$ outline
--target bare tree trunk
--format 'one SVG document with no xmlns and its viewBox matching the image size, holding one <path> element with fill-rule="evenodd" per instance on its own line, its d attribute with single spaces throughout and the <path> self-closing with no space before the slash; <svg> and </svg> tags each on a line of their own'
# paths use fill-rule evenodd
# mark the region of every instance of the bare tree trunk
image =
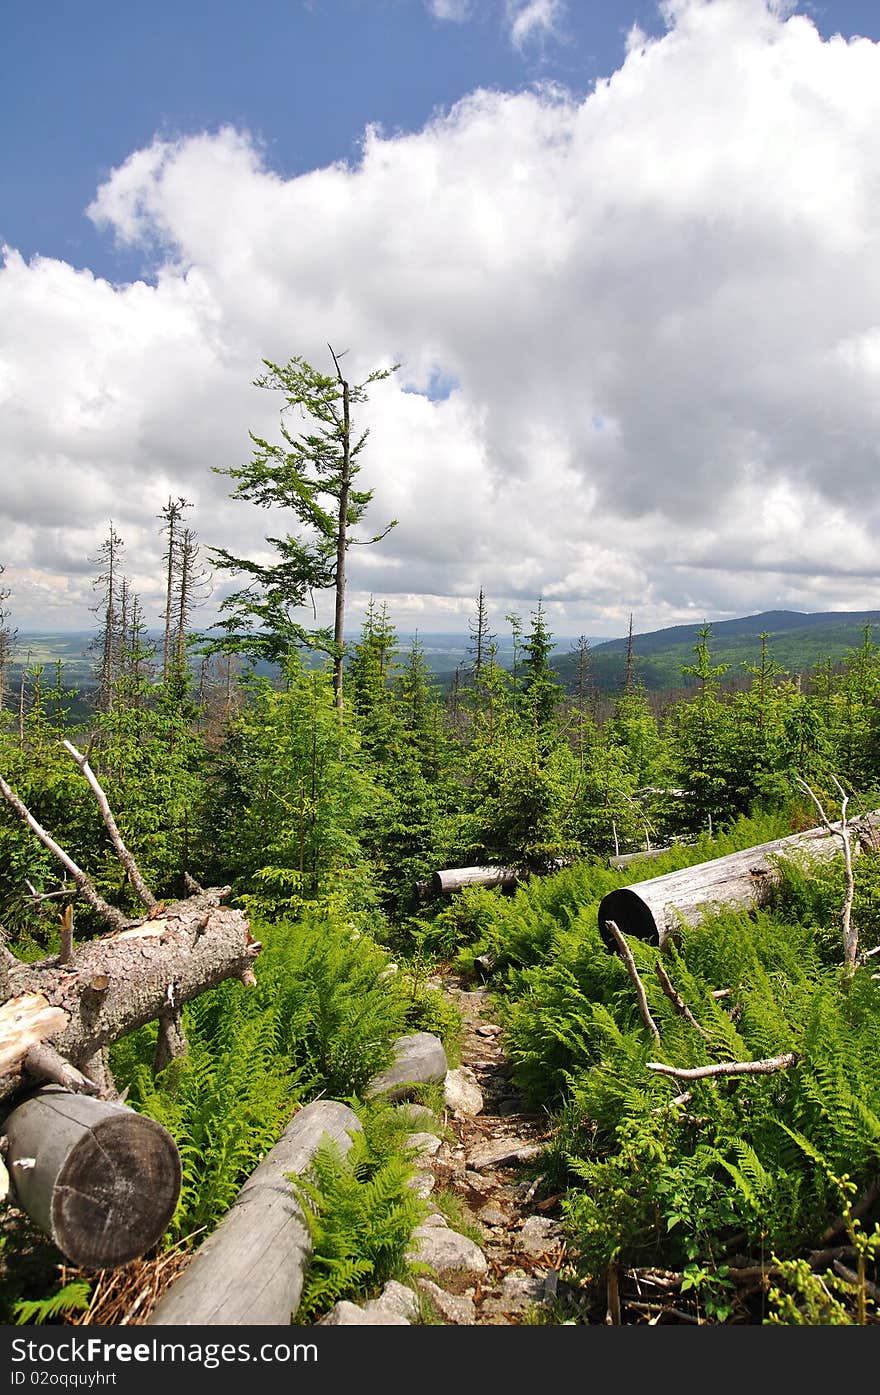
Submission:
<svg viewBox="0 0 880 1395">
<path fill-rule="evenodd" d="M 340 710 L 343 705 L 343 661 L 348 511 L 351 480 L 350 399 L 348 382 L 341 378 L 343 390 L 343 455 L 338 512 L 334 638 L 335 649 L 333 682 L 336 705 Z"/>
</svg>

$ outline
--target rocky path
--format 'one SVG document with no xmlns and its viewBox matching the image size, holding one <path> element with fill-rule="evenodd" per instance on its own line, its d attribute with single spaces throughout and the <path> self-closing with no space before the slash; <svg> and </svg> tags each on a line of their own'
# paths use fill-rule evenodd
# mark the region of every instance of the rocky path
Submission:
<svg viewBox="0 0 880 1395">
<path fill-rule="evenodd" d="M 529 1310 L 557 1308 L 567 1289 L 558 1281 L 565 1250 L 558 1217 L 558 1199 L 548 1195 L 539 1162 L 550 1136 L 547 1118 L 523 1112 L 500 1041 L 501 1030 L 486 1013 L 488 994 L 485 988 L 466 990 L 453 974 L 445 974 L 436 982 L 461 1011 L 464 1023 L 461 1066 L 446 1079 L 447 1129 L 453 1136 L 441 1144 L 428 1163 L 433 1186 L 451 1191 L 461 1204 L 462 1218 L 473 1231 L 486 1262 L 485 1272 L 443 1276 L 444 1290 L 423 1280 L 420 1285 L 444 1321 L 470 1325 L 520 1323 Z"/>
</svg>

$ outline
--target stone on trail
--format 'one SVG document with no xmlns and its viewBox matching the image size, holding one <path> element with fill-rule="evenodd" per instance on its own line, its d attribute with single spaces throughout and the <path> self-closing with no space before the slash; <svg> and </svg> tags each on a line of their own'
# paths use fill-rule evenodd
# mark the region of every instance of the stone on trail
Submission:
<svg viewBox="0 0 880 1395">
<path fill-rule="evenodd" d="M 468 1168 L 477 1171 L 490 1167 L 506 1164 L 524 1163 L 537 1157 L 546 1149 L 546 1144 L 542 1142 L 537 1143 L 515 1138 L 507 1138 L 475 1148 L 467 1157 Z"/>
<path fill-rule="evenodd" d="M 533 1276 L 521 1276 L 509 1274 L 504 1279 L 497 1294 L 487 1295 L 484 1299 L 481 1306 L 482 1313 L 489 1316 L 497 1316 L 522 1313 L 531 1307 L 546 1301 L 545 1283 L 543 1277 Z"/>
<path fill-rule="evenodd" d="M 413 1290 L 395 1280 L 389 1280 L 385 1285 L 379 1298 L 369 1300 L 363 1304 L 363 1311 L 368 1314 L 391 1314 L 411 1322 L 418 1318 L 419 1310 L 419 1300 Z"/>
<path fill-rule="evenodd" d="M 392 1100 L 404 1098 L 421 1084 L 443 1082 L 448 1070 L 448 1063 L 443 1045 L 436 1035 L 425 1032 L 418 1032 L 399 1037 L 395 1044 L 395 1057 L 392 1064 L 369 1081 L 364 1091 L 365 1099 L 383 1095 Z"/>
<path fill-rule="evenodd" d="M 466 1287 L 474 1277 L 481 1277 L 488 1272 L 488 1263 L 483 1252 L 473 1241 L 448 1227 L 425 1224 L 417 1228 L 413 1233 L 411 1246 L 406 1256 L 409 1260 L 430 1266 L 445 1284 L 452 1284 L 460 1288 Z"/>
<path fill-rule="evenodd" d="M 558 1222 L 537 1216 L 530 1216 L 524 1223 L 516 1238 L 519 1249 L 530 1255 L 538 1257 L 553 1247 L 560 1235 L 561 1228 Z"/>
<path fill-rule="evenodd" d="M 453 1325 L 474 1325 L 476 1316 L 475 1307 L 472 1299 L 466 1296 L 452 1294 L 425 1277 L 417 1280 L 419 1289 L 424 1293 L 439 1316 L 447 1323 Z"/>
<path fill-rule="evenodd" d="M 331 1311 L 321 1320 L 319 1325 L 411 1325 L 408 1319 L 387 1309 L 374 1309 L 369 1312 L 351 1302 L 344 1300 L 337 1303 Z"/>
<path fill-rule="evenodd" d="M 473 1071 L 466 1067 L 460 1067 L 447 1073 L 444 1083 L 444 1096 L 447 1107 L 456 1112 L 474 1117 L 482 1111 L 484 1103 L 483 1096 Z"/>
</svg>

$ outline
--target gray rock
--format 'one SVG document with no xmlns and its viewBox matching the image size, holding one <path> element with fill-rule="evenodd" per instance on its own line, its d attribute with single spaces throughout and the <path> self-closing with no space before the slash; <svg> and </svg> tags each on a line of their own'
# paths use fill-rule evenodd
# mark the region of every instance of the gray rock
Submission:
<svg viewBox="0 0 880 1395">
<path fill-rule="evenodd" d="M 408 1181 L 406 1185 L 412 1190 L 422 1199 L 426 1199 L 434 1189 L 437 1182 L 432 1172 L 417 1172 L 415 1176 Z"/>
<path fill-rule="evenodd" d="M 507 1275 L 503 1281 L 499 1293 L 487 1296 L 482 1302 L 482 1312 L 486 1315 L 495 1316 L 499 1315 L 521 1313 L 529 1308 L 545 1301 L 545 1284 L 542 1277 Z"/>
<path fill-rule="evenodd" d="M 389 1280 L 385 1285 L 380 1296 L 363 1304 L 363 1311 L 368 1314 L 375 1313 L 384 1313 L 398 1316 L 411 1323 L 419 1316 L 419 1299 L 412 1289 L 394 1280 Z"/>
<path fill-rule="evenodd" d="M 392 1100 L 404 1098 L 419 1084 L 443 1082 L 449 1068 L 445 1051 L 439 1038 L 430 1033 L 420 1032 L 399 1037 L 395 1045 L 395 1058 L 392 1065 L 372 1078 L 368 1083 L 364 1092 L 366 1099 L 382 1094 Z"/>
<path fill-rule="evenodd" d="M 437 1153 L 441 1146 L 442 1140 L 434 1134 L 426 1132 L 420 1132 L 408 1135 L 405 1141 L 406 1148 L 416 1150 L 414 1161 L 418 1163 L 427 1163 L 433 1155 Z"/>
<path fill-rule="evenodd" d="M 469 1297 L 451 1294 L 427 1278 L 419 1278 L 417 1282 L 419 1288 L 427 1297 L 439 1316 L 447 1323 L 453 1325 L 471 1325 L 475 1323 L 476 1315 L 474 1303 Z"/>
<path fill-rule="evenodd" d="M 444 1083 L 444 1096 L 447 1107 L 452 1110 L 470 1116 L 475 1116 L 482 1111 L 484 1104 L 483 1096 L 472 1070 L 466 1067 L 461 1067 L 447 1073 Z"/>
<path fill-rule="evenodd" d="M 554 1245 L 561 1232 L 561 1228 L 558 1222 L 537 1216 L 530 1216 L 524 1223 L 516 1238 L 518 1248 L 528 1254 L 537 1257 L 543 1254 Z"/>
<path fill-rule="evenodd" d="M 469 1168 L 478 1171 L 503 1164 L 521 1163 L 532 1160 L 540 1155 L 546 1148 L 546 1143 L 537 1143 L 515 1138 L 508 1138 L 479 1147 L 468 1154 L 467 1163 Z"/>
<path fill-rule="evenodd" d="M 410 1101 L 404 1101 L 396 1106 L 396 1110 L 414 1130 L 421 1129 L 437 1124 L 436 1114 L 428 1106 Z"/>
<path fill-rule="evenodd" d="M 476 1214 L 478 1219 L 482 1224 L 490 1226 L 502 1226 L 506 1224 L 508 1220 L 507 1214 L 498 1206 L 491 1202 L 480 1209 Z"/>
<path fill-rule="evenodd" d="M 408 1256 L 412 1261 L 427 1265 L 437 1274 L 447 1287 L 466 1287 L 471 1278 L 483 1276 L 488 1270 L 488 1263 L 482 1250 L 471 1240 L 446 1226 L 422 1225 L 413 1232 L 412 1241 Z"/>
<path fill-rule="evenodd" d="M 422 1225 L 427 1227 L 436 1228 L 448 1226 L 448 1222 L 445 1216 L 439 1212 L 432 1212 L 423 1220 Z"/>
<path fill-rule="evenodd" d="M 340 1301 L 321 1321 L 320 1325 L 410 1325 L 408 1319 L 386 1309 L 367 1310 L 347 1301 Z"/>
</svg>

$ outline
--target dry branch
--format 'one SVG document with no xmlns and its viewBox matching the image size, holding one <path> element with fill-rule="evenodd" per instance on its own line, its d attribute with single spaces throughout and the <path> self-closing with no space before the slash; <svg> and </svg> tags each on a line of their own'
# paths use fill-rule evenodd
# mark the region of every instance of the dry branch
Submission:
<svg viewBox="0 0 880 1395">
<path fill-rule="evenodd" d="M 841 798 L 841 817 L 838 824 L 832 825 L 818 797 L 806 781 L 798 776 L 796 783 L 809 796 L 817 810 L 823 826 L 828 832 L 838 834 L 842 842 L 845 864 L 846 890 L 841 915 L 841 927 L 844 951 L 844 961 L 848 968 L 853 969 L 858 959 L 859 931 L 853 927 L 851 918 L 854 895 L 854 877 L 852 863 L 852 849 L 846 815 L 848 803 L 848 797 L 836 775 L 831 776 Z"/>
<path fill-rule="evenodd" d="M 750 1061 L 713 1063 L 704 1066 L 689 1068 L 679 1068 L 656 1062 L 646 1062 L 646 1068 L 657 1073 L 685 1080 L 741 1075 L 768 1074 L 793 1066 L 798 1060 L 796 1053 L 788 1053 L 774 1057 Z"/>
<path fill-rule="evenodd" d="M 0 792 L 19 817 L 65 868 L 74 881 L 80 893 L 90 906 L 105 920 L 117 930 L 124 929 L 130 922 L 120 911 L 103 900 L 87 875 L 54 840 L 34 817 L 4 779 L 0 775 Z"/>
<path fill-rule="evenodd" d="M 156 899 L 146 884 L 132 855 L 124 843 L 105 794 L 90 766 L 87 757 L 82 754 L 65 738 L 62 744 L 80 768 L 97 800 L 104 822 L 116 852 L 140 901 L 149 910 L 157 905 Z"/>
<path fill-rule="evenodd" d="M 620 953 L 636 992 L 640 1014 L 644 1024 L 653 1035 L 658 1046 L 661 1040 L 659 1030 L 649 1010 L 645 989 L 637 970 L 634 959 L 627 943 L 622 933 L 614 921 L 610 920 L 606 922 L 606 927 Z"/>
<path fill-rule="evenodd" d="M 655 966 L 658 978 L 665 994 L 671 1001 L 676 1012 L 692 1025 L 702 1037 L 707 1038 L 708 1034 L 695 1017 L 672 983 L 661 961 L 659 959 Z"/>
</svg>

